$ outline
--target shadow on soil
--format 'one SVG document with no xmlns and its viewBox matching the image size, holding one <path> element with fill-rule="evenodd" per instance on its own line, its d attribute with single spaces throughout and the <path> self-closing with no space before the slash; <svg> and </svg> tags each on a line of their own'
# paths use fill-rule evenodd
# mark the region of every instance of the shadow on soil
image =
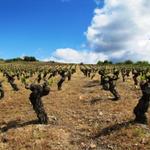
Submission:
<svg viewBox="0 0 150 150">
<path fill-rule="evenodd" d="M 11 129 L 21 128 L 22 127 L 35 124 L 39 124 L 38 120 L 32 120 L 27 122 L 21 123 L 15 120 L 13 121 L 11 121 L 7 123 L 2 127 L 0 127 L 0 131 L 2 132 L 6 132 Z"/>
<path fill-rule="evenodd" d="M 117 131 L 120 130 L 125 127 L 126 128 L 130 125 L 131 125 L 135 124 L 134 120 L 129 120 L 129 121 L 116 124 L 105 128 L 98 132 L 94 135 L 92 135 L 93 140 L 94 139 L 98 138 L 102 136 L 106 136 L 111 134 L 112 133 Z"/>
<path fill-rule="evenodd" d="M 94 81 L 89 81 L 85 86 L 84 84 L 84 88 L 89 88 L 97 86 L 100 86 L 99 81 L 100 80 L 92 80 Z"/>
</svg>

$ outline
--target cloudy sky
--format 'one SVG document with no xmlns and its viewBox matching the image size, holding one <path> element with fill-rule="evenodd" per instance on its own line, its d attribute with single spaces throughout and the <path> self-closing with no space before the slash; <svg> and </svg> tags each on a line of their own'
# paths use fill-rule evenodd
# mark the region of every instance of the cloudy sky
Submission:
<svg viewBox="0 0 150 150">
<path fill-rule="evenodd" d="M 107 59 L 115 61 L 121 61 L 129 59 L 136 61 L 137 60 L 146 60 L 150 61 L 150 0 L 0 0 L 0 57 L 4 58 L 21 57 L 25 55 L 34 56 L 41 60 L 51 60 L 65 62 L 74 62 L 95 63 L 99 60 L 105 60 Z"/>
</svg>

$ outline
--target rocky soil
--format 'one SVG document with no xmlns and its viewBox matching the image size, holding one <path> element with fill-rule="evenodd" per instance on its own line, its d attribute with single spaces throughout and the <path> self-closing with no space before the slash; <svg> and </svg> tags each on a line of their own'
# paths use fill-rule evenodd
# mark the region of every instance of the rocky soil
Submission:
<svg viewBox="0 0 150 150">
<path fill-rule="evenodd" d="M 90 78 L 85 78 L 78 68 L 77 72 L 73 76 L 71 81 L 65 81 L 62 91 L 57 91 L 56 83 L 51 87 L 51 91 L 49 95 L 43 98 L 44 107 L 49 117 L 49 125 L 38 125 L 36 116 L 28 99 L 30 91 L 26 90 L 19 82 L 20 91 L 16 92 L 12 91 L 8 83 L 6 81 L 4 85 L 5 93 L 5 98 L 0 101 L 0 149 L 3 150 L 146 150 L 150 149 L 150 121 L 148 126 L 133 123 L 133 118 L 134 120 L 133 109 L 136 105 L 141 94 L 139 89 L 134 87 L 132 79 L 130 77 L 124 84 L 120 78 L 117 82 L 117 88 L 121 96 L 121 100 L 115 101 L 111 100 L 112 95 L 107 91 L 103 91 L 99 85 L 99 78 L 98 74 L 92 81 Z M 149 117 L 150 113 L 148 112 L 147 116 Z"/>
</svg>

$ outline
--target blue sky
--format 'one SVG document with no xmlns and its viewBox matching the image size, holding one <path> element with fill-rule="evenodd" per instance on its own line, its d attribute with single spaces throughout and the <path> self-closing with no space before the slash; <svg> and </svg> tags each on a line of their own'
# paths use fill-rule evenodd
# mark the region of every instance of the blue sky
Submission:
<svg viewBox="0 0 150 150">
<path fill-rule="evenodd" d="M 99 60 L 104 61 L 102 60 L 122 61 L 130 59 L 134 61 L 141 60 L 146 60 L 150 62 L 150 12 L 149 14 L 150 6 L 150 0 L 78 0 L 0 0 L 0 58 L 6 58 L 20 57 L 25 55 L 32 56 L 45 61 L 51 60 L 63 62 L 74 62 L 95 63 Z"/>
<path fill-rule="evenodd" d="M 94 14 L 94 10 L 97 6 L 94 0 L 0 0 L 0 58 L 5 58 L 5 59 L 9 58 L 18 57 L 25 55 L 34 56 L 40 59 L 44 59 L 50 57 L 54 53 L 56 49 L 61 48 L 66 48 L 70 47 L 76 49 L 81 49 L 82 47 L 81 45 L 87 42 L 84 32 L 86 32 L 89 25 L 90 25 L 92 18 Z M 102 7 L 102 1 L 100 5 Z"/>
</svg>

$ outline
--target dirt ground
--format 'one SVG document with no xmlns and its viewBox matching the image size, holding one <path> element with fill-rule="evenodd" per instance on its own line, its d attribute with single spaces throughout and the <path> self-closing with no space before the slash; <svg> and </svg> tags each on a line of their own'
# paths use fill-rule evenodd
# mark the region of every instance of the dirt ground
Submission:
<svg viewBox="0 0 150 150">
<path fill-rule="evenodd" d="M 56 83 L 51 87 L 51 91 L 49 95 L 43 98 L 44 107 L 49 117 L 49 125 L 41 125 L 37 124 L 37 118 L 28 99 L 29 97 L 30 91 L 25 89 L 20 83 L 18 84 L 20 89 L 17 93 L 13 91 L 7 82 L 4 82 L 5 96 L 0 102 L 0 150 L 146 150 L 150 149 L 150 121 L 148 126 L 133 123 L 134 116 L 132 112 L 138 101 L 141 95 L 140 90 L 135 88 L 130 77 L 124 84 L 120 78 L 117 82 L 117 88 L 121 96 L 121 100 L 117 101 L 111 101 L 111 93 L 107 91 L 103 91 L 99 85 L 99 78 L 98 74 L 92 81 L 90 78 L 85 78 L 78 68 L 76 73 L 72 76 L 71 82 L 66 80 L 61 91 L 57 90 Z M 147 115 L 149 118 L 149 113 Z"/>
</svg>

